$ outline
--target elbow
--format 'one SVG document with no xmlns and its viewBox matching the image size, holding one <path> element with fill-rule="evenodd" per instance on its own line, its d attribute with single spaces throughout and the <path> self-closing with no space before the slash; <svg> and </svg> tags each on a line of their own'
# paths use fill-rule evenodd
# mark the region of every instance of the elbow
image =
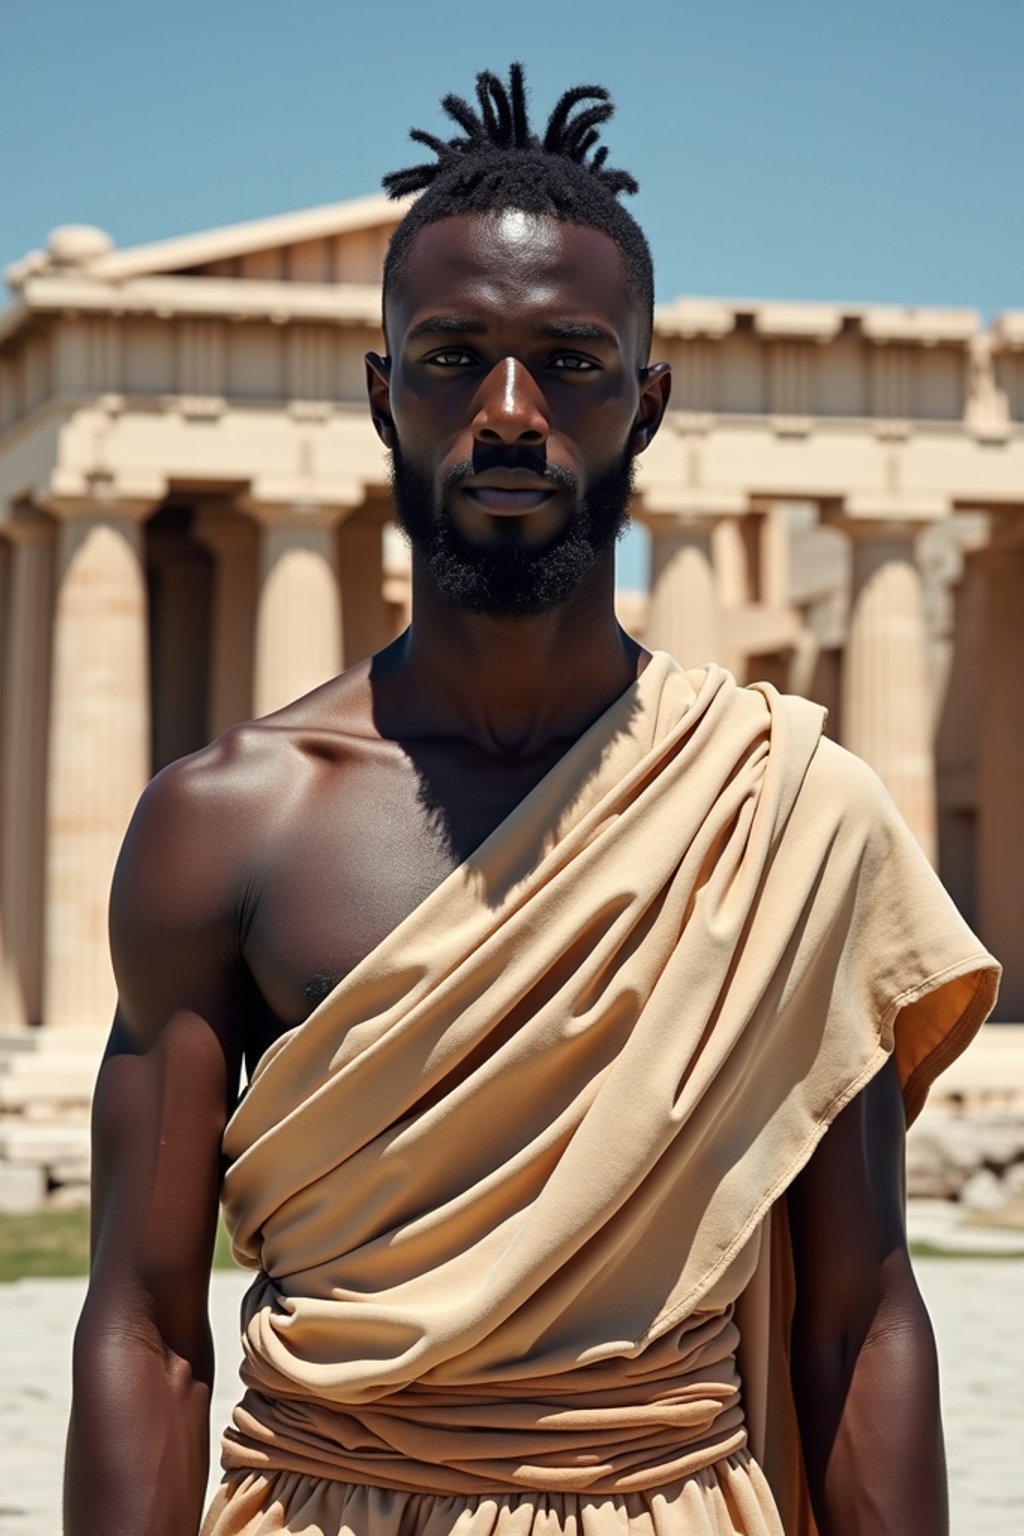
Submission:
<svg viewBox="0 0 1024 1536">
<path fill-rule="evenodd" d="M 851 1404 L 869 1404 L 883 1423 L 913 1404 L 917 1410 L 938 1404 L 939 1376 L 936 1345 L 931 1322 L 908 1261 L 886 1267 L 878 1289 L 845 1308 L 835 1308 L 826 1316 L 796 1316 L 792 1338 L 791 1361 L 794 1397 L 804 1439 L 824 1461 Z"/>
<path fill-rule="evenodd" d="M 73 1392 L 65 1472 L 65 1528 L 71 1536 L 103 1530 L 160 1532 L 198 1529 L 208 1464 L 208 1420 L 212 1371 L 203 1370 L 204 1351 L 197 1348 L 192 1359 L 169 1348 L 156 1324 L 93 1295 L 87 1302 L 76 1330 L 72 1358 Z"/>
<path fill-rule="evenodd" d="M 930 1318 L 915 1284 L 912 1292 L 880 1310 L 868 1328 L 853 1358 L 854 1370 L 862 1360 L 883 1399 L 897 1413 L 910 1402 L 939 1405 L 939 1367 L 935 1337 Z"/>
<path fill-rule="evenodd" d="M 905 1247 L 891 1254 L 879 1267 L 873 1284 L 833 1303 L 825 1316 L 809 1316 L 805 1327 L 794 1329 L 793 1360 L 801 1359 L 809 1369 L 816 1360 L 829 1374 L 849 1381 L 864 1351 L 898 1359 L 910 1356 L 928 1361 L 936 1373 L 934 1336 L 928 1312 L 921 1297 Z"/>
<path fill-rule="evenodd" d="M 208 1326 L 191 1330 L 182 1338 L 180 1328 L 163 1328 L 156 1319 L 127 1307 L 115 1309 L 98 1301 L 90 1292 L 75 1331 L 72 1352 L 73 1397 L 80 1403 L 83 1399 L 130 1400 L 143 1382 L 148 1392 L 158 1389 L 169 1399 L 183 1404 L 199 1392 L 208 1398 L 213 1385 L 213 1346 Z"/>
<path fill-rule="evenodd" d="M 881 1272 L 882 1282 L 876 1302 L 859 1321 L 849 1340 L 854 1362 L 865 1351 L 883 1356 L 894 1369 L 904 1370 L 914 1363 L 916 1376 L 922 1372 L 938 1380 L 937 1354 L 932 1324 L 916 1281 L 908 1254 L 904 1248 L 884 1265 Z"/>
</svg>

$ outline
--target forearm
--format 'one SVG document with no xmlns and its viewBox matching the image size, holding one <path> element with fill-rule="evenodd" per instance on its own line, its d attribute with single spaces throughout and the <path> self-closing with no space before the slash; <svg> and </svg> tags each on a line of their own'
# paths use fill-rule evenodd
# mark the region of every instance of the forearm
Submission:
<svg viewBox="0 0 1024 1536">
<path fill-rule="evenodd" d="M 914 1298 L 876 1319 L 859 1344 L 845 1340 L 817 1351 L 816 1359 L 796 1358 L 794 1377 L 806 1469 L 820 1536 L 948 1536 L 947 1494 L 935 1344 L 927 1314 L 915 1292 Z"/>
<path fill-rule="evenodd" d="M 168 1349 L 148 1324 L 135 1331 L 107 1329 L 90 1321 L 87 1308 L 76 1336 L 73 1371 L 73 1404 L 69 1431 L 65 1484 L 65 1536 L 176 1536 L 189 1536 L 199 1530 L 208 1472 L 208 1423 L 213 1357 L 208 1341 L 201 1341 L 191 1362 Z"/>
</svg>

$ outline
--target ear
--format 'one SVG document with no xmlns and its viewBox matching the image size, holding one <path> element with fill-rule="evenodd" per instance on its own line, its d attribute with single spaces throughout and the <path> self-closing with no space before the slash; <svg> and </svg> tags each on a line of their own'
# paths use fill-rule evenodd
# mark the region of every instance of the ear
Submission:
<svg viewBox="0 0 1024 1536">
<path fill-rule="evenodd" d="M 369 351 L 365 357 L 367 392 L 372 422 L 380 440 L 389 449 L 395 439 L 390 407 L 390 379 L 391 359 Z"/>
<path fill-rule="evenodd" d="M 645 451 L 660 427 L 669 401 L 671 390 L 671 365 L 666 362 L 660 362 L 643 369 L 640 375 L 640 400 L 630 442 L 630 450 L 634 456 Z"/>
</svg>

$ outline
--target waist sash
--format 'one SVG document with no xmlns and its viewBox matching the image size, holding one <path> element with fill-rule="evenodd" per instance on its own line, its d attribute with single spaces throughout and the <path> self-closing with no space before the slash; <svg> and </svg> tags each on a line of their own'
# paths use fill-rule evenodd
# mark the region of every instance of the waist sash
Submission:
<svg viewBox="0 0 1024 1536">
<path fill-rule="evenodd" d="M 368 1403 L 353 1405 L 296 1396 L 270 1396 L 250 1388 L 238 1406 L 224 1441 L 225 1469 L 282 1470 L 405 1491 L 465 1493 L 526 1489 L 600 1494 L 656 1488 L 703 1469 L 746 1445 L 746 1436 L 735 1357 L 738 1333 L 729 1314 L 694 1319 L 652 1344 L 636 1359 L 617 1358 L 553 1375 L 448 1387 L 419 1382 Z"/>
</svg>

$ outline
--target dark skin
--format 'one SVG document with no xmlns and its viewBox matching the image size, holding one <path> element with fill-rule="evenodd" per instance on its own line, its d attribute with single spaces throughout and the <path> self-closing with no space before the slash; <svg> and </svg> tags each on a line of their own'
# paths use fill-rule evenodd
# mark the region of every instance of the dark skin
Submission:
<svg viewBox="0 0 1024 1536">
<path fill-rule="evenodd" d="M 94 1103 L 94 1248 L 91 1284 L 76 1336 L 66 1487 L 67 1536 L 182 1536 L 198 1529 L 208 1464 L 207 1424 L 213 1367 L 206 1303 L 220 1180 L 220 1139 L 247 1068 L 397 926 L 508 813 L 641 671 L 648 654 L 615 623 L 613 552 L 607 550 L 568 600 L 544 614 L 512 619 L 453 612 L 414 561 L 414 624 L 391 647 L 269 718 L 243 726 L 160 774 L 143 796 L 126 838 L 112 893 L 110 932 L 120 1000 Z M 378 434 L 438 482 L 447 465 L 542 456 L 587 484 L 621 455 L 642 453 L 661 423 L 670 390 L 667 365 L 644 366 L 642 316 L 624 284 L 618 249 L 603 233 L 553 221 L 476 215 L 444 220 L 420 232 L 386 314 L 391 358 L 367 357 L 370 409 Z M 903 1109 L 897 1085 L 888 1068 L 840 1116 L 790 1192 L 799 1294 L 793 1370 L 809 1479 L 822 1536 L 939 1536 L 948 1529 L 933 1337 L 907 1259 L 902 1210 Z M 487 476 L 453 495 L 449 510 L 466 538 L 486 542 L 512 516 L 525 540 L 546 541 L 574 514 L 571 495 L 523 476 Z"/>
</svg>

